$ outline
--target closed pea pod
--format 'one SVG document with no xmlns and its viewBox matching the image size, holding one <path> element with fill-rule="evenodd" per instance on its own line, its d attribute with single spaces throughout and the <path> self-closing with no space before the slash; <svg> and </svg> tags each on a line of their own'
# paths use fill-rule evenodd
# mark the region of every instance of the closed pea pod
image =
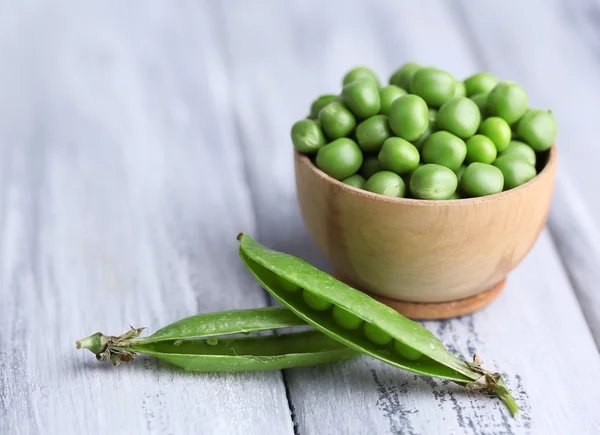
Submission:
<svg viewBox="0 0 600 435">
<path fill-rule="evenodd" d="M 152 355 L 171 364 L 187 371 L 210 372 L 231 372 L 253 370 L 272 370 L 325 363 L 355 356 L 356 352 L 317 331 L 309 331 L 277 335 L 222 338 L 223 335 L 257 332 L 307 325 L 289 310 L 282 307 L 269 307 L 256 309 L 227 311 L 203 314 L 186 318 L 162 328 L 148 337 L 139 338 L 143 328 L 133 329 L 119 337 L 107 336 L 97 333 L 77 342 L 77 348 L 87 349 L 96 354 L 96 358 L 101 361 L 112 361 L 115 366 L 122 361 L 131 361 L 137 353 Z"/>
<path fill-rule="evenodd" d="M 425 328 L 365 294 L 339 281 L 296 257 L 266 248 L 245 234 L 240 234 L 240 256 L 252 274 L 267 291 L 302 319 L 320 331 L 347 346 L 399 368 L 421 374 L 448 379 L 468 388 L 475 387 L 481 388 L 501 398 L 507 405 L 513 414 L 518 413 L 518 408 L 499 374 L 494 374 L 484 371 L 477 360 L 473 363 L 466 362 L 449 352 L 439 340 Z M 359 329 L 347 329 L 337 323 L 329 311 L 323 312 L 312 309 L 305 304 L 302 298 L 296 294 L 284 292 L 273 278 L 273 274 L 289 280 L 295 284 L 361 319 L 367 324 L 372 324 L 371 339 Z M 380 331 L 392 337 L 392 341 L 383 346 L 372 340 Z M 406 356 L 406 348 L 411 352 L 416 361 Z M 384 342 L 388 338 L 379 336 L 376 340 Z M 392 343 L 399 342 L 399 352 Z"/>
</svg>

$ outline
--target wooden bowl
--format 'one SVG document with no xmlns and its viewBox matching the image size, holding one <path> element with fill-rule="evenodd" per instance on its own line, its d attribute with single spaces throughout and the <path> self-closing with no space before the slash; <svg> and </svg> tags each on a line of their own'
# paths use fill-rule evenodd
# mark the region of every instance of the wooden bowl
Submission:
<svg viewBox="0 0 600 435">
<path fill-rule="evenodd" d="M 446 318 L 467 313 L 485 306 L 499 294 L 505 278 L 521 261 L 530 250 L 544 227 L 552 197 L 557 164 L 556 145 L 546 155 L 546 162 L 539 174 L 526 184 L 499 194 L 480 198 L 440 201 L 433 201 L 387 197 L 351 187 L 330 177 L 316 167 L 308 157 L 295 153 L 296 188 L 301 214 L 310 237 L 331 263 L 337 277 L 353 286 L 369 293 L 412 318 Z"/>
</svg>

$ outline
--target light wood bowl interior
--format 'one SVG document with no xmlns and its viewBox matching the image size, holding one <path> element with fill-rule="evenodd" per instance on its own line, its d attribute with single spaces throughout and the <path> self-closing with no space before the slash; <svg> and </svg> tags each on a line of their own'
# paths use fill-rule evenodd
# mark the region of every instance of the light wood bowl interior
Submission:
<svg viewBox="0 0 600 435">
<path fill-rule="evenodd" d="M 498 194 L 481 198 L 441 201 L 430 201 L 387 197 L 350 187 L 330 177 L 315 167 L 308 157 L 295 153 L 295 168 L 297 195 L 302 217 L 309 234 L 314 242 L 327 258 L 340 278 L 372 294 L 403 301 L 425 303 L 436 303 L 460 300 L 488 290 L 503 280 L 522 260 L 531 249 L 545 224 L 551 201 L 557 165 L 556 145 L 548 152 L 545 166 L 535 178 L 520 187 Z"/>
</svg>

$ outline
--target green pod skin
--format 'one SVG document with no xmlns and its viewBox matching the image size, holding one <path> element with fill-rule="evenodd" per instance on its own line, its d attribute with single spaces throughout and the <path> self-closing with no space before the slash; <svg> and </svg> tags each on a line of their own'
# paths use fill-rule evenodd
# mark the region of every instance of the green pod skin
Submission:
<svg viewBox="0 0 600 435">
<path fill-rule="evenodd" d="M 481 119 L 487 118 L 488 116 L 487 105 L 487 101 L 488 93 L 478 93 L 480 94 L 476 94 L 469 97 L 478 107 L 480 111 Z"/>
<path fill-rule="evenodd" d="M 378 86 L 374 81 L 366 79 L 362 79 L 349 83 L 343 87 L 341 96 L 343 102 L 358 119 L 366 119 L 379 113 L 381 106 Z"/>
<path fill-rule="evenodd" d="M 516 140 L 512 140 L 504 151 L 498 154 L 498 157 L 505 156 L 514 156 L 522 159 L 531 165 L 535 167 L 536 163 L 536 153 L 530 146 L 523 142 Z"/>
<path fill-rule="evenodd" d="M 539 110 L 530 110 L 518 121 L 517 133 L 518 137 L 525 141 L 534 150 L 538 152 L 542 152 L 550 149 L 556 138 L 557 134 L 557 123 L 551 113 Z"/>
<path fill-rule="evenodd" d="M 407 91 L 404 89 L 394 85 L 390 85 L 379 90 L 380 96 L 380 106 L 381 104 L 380 113 L 386 115 L 387 115 L 392 103 L 397 99 L 402 96 L 407 95 Z"/>
<path fill-rule="evenodd" d="M 394 172 L 400 176 L 416 169 L 420 160 L 419 150 L 411 143 L 399 137 L 389 137 L 384 143 L 379 153 L 378 157 L 381 167 L 385 170 Z"/>
<path fill-rule="evenodd" d="M 116 366 L 121 361 L 131 361 L 136 353 L 149 354 L 187 371 L 210 372 L 233 372 L 251 370 L 273 370 L 325 363 L 355 356 L 356 352 L 316 331 L 310 331 L 278 335 L 240 337 L 230 338 L 215 338 L 222 335 L 257 332 L 307 325 L 289 310 L 283 307 L 270 307 L 258 309 L 236 310 L 202 314 L 186 318 L 164 327 L 148 337 L 138 338 L 143 328 L 131 331 L 119 337 L 105 336 L 98 333 L 77 342 L 77 347 L 88 349 L 97 355 L 98 360 L 112 360 Z"/>
<path fill-rule="evenodd" d="M 353 114 L 339 101 L 333 101 L 322 108 L 319 112 L 318 119 L 321 126 L 327 137 L 332 140 L 350 135 L 353 131 L 356 125 L 356 120 Z"/>
<path fill-rule="evenodd" d="M 504 151 L 508 146 L 512 137 L 512 132 L 510 127 L 506 121 L 499 117 L 489 117 L 482 122 L 479 127 L 478 132 L 492 140 L 498 152 Z"/>
<path fill-rule="evenodd" d="M 247 268 L 267 291 L 299 317 L 323 333 L 351 348 L 380 360 L 395 367 L 419 374 L 444 378 L 465 386 L 474 385 L 473 381 L 482 380 L 488 383 L 487 392 L 499 396 L 514 415 L 518 412 L 518 407 L 499 375 L 482 377 L 482 369 L 462 360 L 448 351 L 441 342 L 429 331 L 421 325 L 406 318 L 396 311 L 365 294 L 347 285 L 296 257 L 270 249 L 260 244 L 245 234 L 240 234 L 240 255 Z M 392 343 L 381 347 L 368 339 L 359 331 L 346 329 L 335 322 L 330 312 L 321 312 L 310 309 L 298 294 L 288 293 L 279 288 L 276 281 L 272 279 L 273 274 L 283 277 L 339 307 L 349 312 L 380 329 L 412 350 L 420 352 L 423 356 L 417 361 L 413 361 L 394 351 Z"/>
<path fill-rule="evenodd" d="M 361 122 L 356 128 L 355 133 L 358 144 L 364 152 L 378 152 L 385 140 L 393 134 L 389 125 L 387 116 L 383 115 L 375 115 Z"/>
<path fill-rule="evenodd" d="M 504 179 L 504 190 L 512 189 L 521 185 L 533 179 L 537 174 L 535 167 L 517 156 L 513 156 L 507 155 L 496 159 L 493 164 L 496 167 L 502 172 Z"/>
<path fill-rule="evenodd" d="M 356 143 L 350 139 L 346 138 L 340 138 L 324 146 L 318 151 L 316 161 L 317 167 L 330 176 L 338 180 L 342 180 L 349 177 L 357 172 L 361 166 L 363 161 L 362 152 Z"/>
<path fill-rule="evenodd" d="M 370 69 L 364 66 L 357 66 L 349 71 L 343 78 L 342 85 L 343 87 L 350 83 L 360 80 L 366 79 L 371 80 L 376 84 L 379 89 L 380 83 L 378 78 L 376 74 Z"/>
<path fill-rule="evenodd" d="M 497 156 L 497 151 L 495 146 L 491 139 L 483 135 L 478 135 L 473 136 L 467 140 L 466 144 L 467 148 L 467 154 L 466 159 L 467 163 L 478 162 L 490 164 L 493 163 Z"/>
<path fill-rule="evenodd" d="M 502 172 L 493 165 L 475 162 L 470 164 L 465 170 L 461 178 L 461 187 L 464 193 L 471 197 L 479 197 L 486 196 L 502 192 L 504 185 L 504 178 Z"/>
<path fill-rule="evenodd" d="M 528 103 L 528 96 L 521 86 L 514 82 L 507 81 L 498 83 L 490 92 L 487 99 L 487 109 L 490 115 L 503 118 L 508 124 L 512 124 L 519 120 L 527 111 Z"/>
<path fill-rule="evenodd" d="M 366 180 L 370 178 L 373 174 L 382 170 L 381 166 L 378 159 L 378 155 L 365 155 L 363 159 L 363 163 L 359 171 L 360 175 L 362 175 Z"/>
<path fill-rule="evenodd" d="M 413 76 L 410 88 L 410 92 L 423 98 L 428 106 L 436 108 L 440 107 L 447 101 L 455 96 L 456 81 L 450 73 L 434 68 L 421 68 Z"/>
<path fill-rule="evenodd" d="M 315 154 L 322 146 L 326 144 L 326 140 L 322 130 L 318 123 L 313 120 L 300 120 L 294 124 L 291 130 L 291 136 L 294 147 L 301 153 L 306 154 Z"/>
<path fill-rule="evenodd" d="M 311 105 L 310 113 L 309 117 L 312 119 L 318 119 L 318 115 L 321 109 L 331 102 L 336 101 L 339 97 L 336 95 L 332 95 L 328 94 L 326 95 L 322 95 L 317 98 Z"/>
<path fill-rule="evenodd" d="M 343 183 L 356 188 L 361 189 L 362 189 L 366 181 L 366 180 L 363 176 L 359 174 L 355 174 L 341 181 L 343 182 Z"/>
<path fill-rule="evenodd" d="M 469 138 L 476 133 L 480 123 L 481 117 L 479 109 L 473 101 L 464 97 L 454 97 L 443 104 L 436 114 L 436 125 L 439 129 L 447 131 L 463 139 Z"/>
<path fill-rule="evenodd" d="M 495 87 L 498 82 L 498 78 L 491 74 L 486 72 L 482 72 L 473 75 L 465 79 L 464 83 L 466 90 L 466 95 L 469 97 L 479 94 L 483 93 L 484 94 L 489 92 Z"/>
<path fill-rule="evenodd" d="M 406 95 L 395 100 L 388 112 L 390 126 L 392 130 L 397 136 L 409 141 L 415 141 L 421 137 L 427 129 L 429 124 L 429 116 L 427 104 L 421 97 L 414 95 Z"/>
<path fill-rule="evenodd" d="M 424 143 L 421 153 L 422 160 L 426 163 L 431 163 L 445 166 L 453 171 L 457 170 L 464 162 L 467 152 L 466 144 L 461 138 L 446 131 L 437 131 L 429 136 Z"/>
<path fill-rule="evenodd" d="M 414 198 L 429 200 L 444 200 L 449 199 L 456 191 L 458 183 L 456 174 L 451 170 L 443 166 L 435 164 L 426 164 L 417 169 L 412 176 L 410 182 L 410 191 Z"/>
<path fill-rule="evenodd" d="M 386 196 L 399 197 L 405 197 L 406 193 L 406 187 L 402 178 L 398 175 L 390 171 L 381 171 L 372 175 L 367 181 L 363 187 L 363 189 L 371 192 Z"/>
<path fill-rule="evenodd" d="M 408 91 L 410 91 L 410 85 L 412 81 L 414 75 L 422 66 L 416 63 L 410 62 L 405 64 L 393 73 L 389 80 L 390 85 L 395 85 Z"/>
</svg>

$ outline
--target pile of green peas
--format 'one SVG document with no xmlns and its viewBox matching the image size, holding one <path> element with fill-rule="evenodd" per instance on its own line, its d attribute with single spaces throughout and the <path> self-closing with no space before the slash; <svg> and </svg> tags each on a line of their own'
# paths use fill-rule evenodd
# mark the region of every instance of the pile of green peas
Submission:
<svg viewBox="0 0 600 435">
<path fill-rule="evenodd" d="M 363 65 L 352 69 L 344 76 L 340 95 L 321 95 L 312 103 L 308 117 L 295 123 L 291 130 L 292 143 L 299 152 L 310 156 L 318 168 L 330 176 L 356 188 L 387 196 L 433 200 L 458 199 L 491 195 L 522 185 L 537 175 L 542 157 L 553 145 L 557 134 L 557 123 L 550 111 L 530 108 L 526 92 L 518 83 L 500 80 L 490 73 L 481 72 L 459 81 L 446 71 L 407 62 L 391 75 L 388 86 L 382 87 L 379 79 L 373 71 Z"/>
</svg>

